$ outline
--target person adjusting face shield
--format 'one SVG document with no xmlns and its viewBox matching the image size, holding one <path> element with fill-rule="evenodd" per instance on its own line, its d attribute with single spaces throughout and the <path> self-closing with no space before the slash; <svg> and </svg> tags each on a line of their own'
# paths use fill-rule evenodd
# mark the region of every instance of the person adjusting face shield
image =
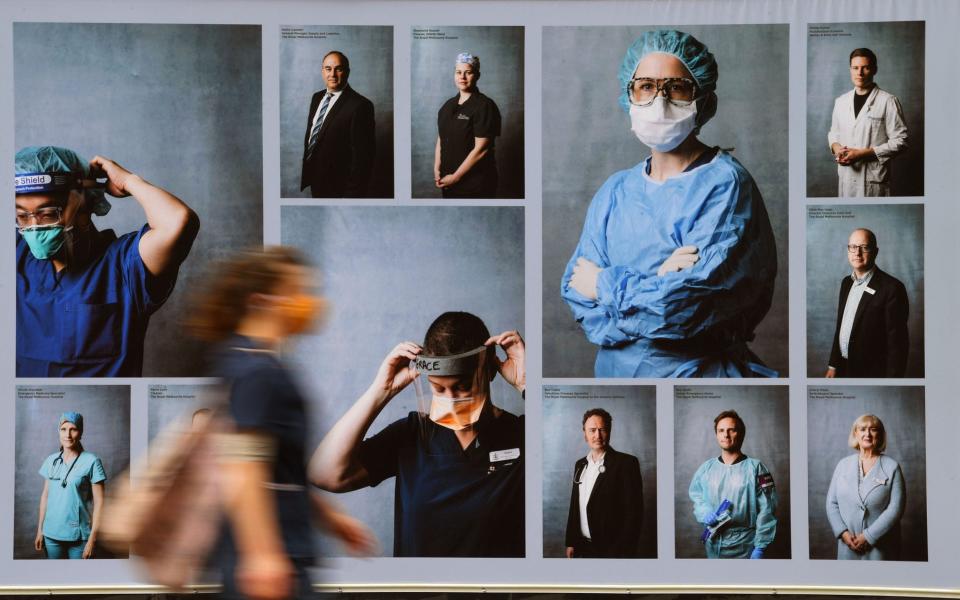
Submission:
<svg viewBox="0 0 960 600">
<path fill-rule="evenodd" d="M 428 413 L 431 421 L 454 431 L 461 431 L 472 426 L 478 421 L 489 392 L 489 383 L 485 377 L 487 370 L 485 362 L 489 360 L 489 347 L 481 345 L 474 349 L 452 356 L 432 356 L 418 355 L 413 362 L 416 375 L 414 383 L 421 411 Z"/>
<path fill-rule="evenodd" d="M 620 70 L 620 106 L 629 114 L 631 130 L 652 154 L 634 168 L 613 174 L 596 193 L 588 210 L 579 242 L 561 279 L 561 295 L 590 341 L 599 346 L 595 367 L 596 377 L 714 377 L 775 376 L 747 346 L 771 304 L 777 270 L 776 246 L 763 199 L 750 174 L 732 156 L 716 147 L 710 148 L 697 139 L 698 131 L 716 114 L 718 66 L 714 57 L 697 39 L 677 30 L 646 31 L 627 51 Z"/>
<path fill-rule="evenodd" d="M 385 358 L 372 384 L 325 436 L 310 462 L 310 479 L 315 485 L 332 492 L 347 492 L 396 478 L 394 556 L 524 557 L 524 419 L 494 406 L 489 384 L 498 373 L 522 395 L 525 388 L 525 354 L 523 338 L 513 330 L 492 337 L 481 319 L 466 312 L 450 312 L 440 315 L 428 329 L 422 346 L 411 341 L 398 344 Z M 413 382 L 420 408 L 365 439 L 368 429 L 388 402 Z M 503 349 L 507 357 L 502 360 L 496 355 L 496 345 Z"/>
<path fill-rule="evenodd" d="M 172 292 L 180 263 L 186 258 L 199 227 L 196 214 L 179 199 L 130 172 L 109 159 L 97 156 L 88 163 L 71 150 L 52 146 L 22 148 L 15 156 L 17 309 L 16 375 L 23 377 L 60 377 L 141 376 L 144 340 L 151 315 L 160 308 Z M 111 207 L 103 193 L 116 197 L 132 196 L 143 208 L 148 223 L 139 230 L 117 237 L 113 230 L 97 231 L 92 216 L 104 216 Z"/>
<path fill-rule="evenodd" d="M 68 411 L 61 414 L 57 420 L 60 449 L 45 459 L 39 471 L 44 480 L 44 486 L 40 497 L 38 526 L 34 545 L 37 552 L 43 552 L 48 559 L 84 559 L 93 558 L 100 526 L 105 484 L 107 477 L 100 458 L 82 447 L 81 440 L 84 429 L 84 418 L 79 412 Z"/>
<path fill-rule="evenodd" d="M 690 484 L 688 494 L 693 503 L 694 517 L 705 527 L 699 541 L 704 544 L 707 558 L 739 558 L 760 559 L 775 537 L 777 524 L 776 512 L 777 498 L 773 476 L 763 463 L 742 453 L 741 449 L 746 431 L 745 423 L 734 410 L 721 412 L 714 420 L 715 434 L 722 453 L 718 457 L 709 459 L 698 468 Z"/>
</svg>

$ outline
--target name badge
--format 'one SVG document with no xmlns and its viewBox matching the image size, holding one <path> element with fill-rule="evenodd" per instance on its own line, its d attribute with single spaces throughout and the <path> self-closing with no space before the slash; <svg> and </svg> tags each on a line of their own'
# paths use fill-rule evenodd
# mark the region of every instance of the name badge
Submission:
<svg viewBox="0 0 960 600">
<path fill-rule="evenodd" d="M 520 452 L 519 448 L 502 450 L 489 452 L 489 459 L 490 463 L 516 459 L 520 457 Z"/>
<path fill-rule="evenodd" d="M 864 291 L 872 295 L 876 293 L 877 292 L 873 289 L 869 287 L 865 287 Z"/>
</svg>

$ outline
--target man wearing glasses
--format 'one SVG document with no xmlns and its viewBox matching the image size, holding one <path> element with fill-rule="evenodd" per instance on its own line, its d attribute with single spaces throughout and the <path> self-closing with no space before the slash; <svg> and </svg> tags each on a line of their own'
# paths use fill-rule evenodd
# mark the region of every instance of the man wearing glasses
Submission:
<svg viewBox="0 0 960 600">
<path fill-rule="evenodd" d="M 841 281 L 836 327 L 829 364 L 825 377 L 902 377 L 905 371 L 908 349 L 908 337 L 907 322 L 909 305 L 905 287 L 902 282 L 876 267 L 878 248 L 875 233 L 863 228 L 852 231 L 848 241 L 847 255 L 854 272 Z"/>
<path fill-rule="evenodd" d="M 575 463 L 573 487 L 570 501 L 565 538 L 566 558 L 634 558 L 639 556 L 639 544 L 642 527 L 643 504 L 642 483 L 639 461 L 635 456 L 614 450 L 609 444 L 612 417 L 605 409 L 595 408 L 587 411 L 583 418 L 584 437 L 590 450 L 586 457 L 580 459 Z"/>
<path fill-rule="evenodd" d="M 831 151 L 838 166 L 838 196 L 843 197 L 890 196 L 890 181 L 888 161 L 907 149 L 908 133 L 900 103 L 896 97 L 878 87 L 873 80 L 877 70 L 877 59 L 875 54 L 867 48 L 858 48 L 852 51 L 849 61 L 850 75 L 854 89 L 836 98 L 828 140 Z"/>
<path fill-rule="evenodd" d="M 187 256 L 199 228 L 198 216 L 181 200 L 99 155 L 87 164 L 69 149 L 46 146 L 22 148 L 15 156 L 17 309 L 16 376 L 21 377 L 132 377 L 141 376 L 144 340 L 150 316 L 163 304 L 173 290 L 179 266 Z M 104 216 L 110 207 L 102 191 L 116 197 L 132 196 L 144 210 L 147 222 L 141 229 L 118 237 L 112 230 L 97 231 L 91 216 Z"/>
</svg>

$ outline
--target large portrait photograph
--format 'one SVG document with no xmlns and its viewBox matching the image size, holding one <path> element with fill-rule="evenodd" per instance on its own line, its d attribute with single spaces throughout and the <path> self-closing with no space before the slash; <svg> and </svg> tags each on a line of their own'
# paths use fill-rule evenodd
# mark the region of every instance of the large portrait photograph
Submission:
<svg viewBox="0 0 960 600">
<path fill-rule="evenodd" d="M 13 26 L 16 205 L 16 376 L 21 377 L 179 377 L 204 375 L 198 347 L 185 341 L 180 324 L 186 317 L 187 291 L 196 287 L 209 260 L 229 251 L 262 243 L 263 191 L 261 104 L 261 28 L 247 25 L 115 24 L 19 22 Z"/>
<path fill-rule="evenodd" d="M 784 377 L 788 375 L 787 213 L 788 145 L 787 131 L 789 28 L 785 25 L 590 27 L 546 27 L 543 31 L 543 373 L 545 377 L 651 378 L 668 377 Z M 764 110 L 755 110 L 758 98 L 763 98 Z"/>
</svg>

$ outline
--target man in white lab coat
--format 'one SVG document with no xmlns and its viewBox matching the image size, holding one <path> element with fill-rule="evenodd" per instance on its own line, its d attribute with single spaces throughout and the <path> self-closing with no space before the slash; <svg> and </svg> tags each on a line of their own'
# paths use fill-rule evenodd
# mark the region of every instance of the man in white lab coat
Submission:
<svg viewBox="0 0 960 600">
<path fill-rule="evenodd" d="M 908 133 L 900 103 L 895 96 L 880 89 L 873 80 L 877 70 L 877 56 L 868 48 L 857 48 L 850 55 L 850 73 L 854 89 L 836 98 L 828 140 L 831 151 L 838 165 L 839 197 L 890 196 L 890 178 L 888 161 L 907 149 Z"/>
</svg>

